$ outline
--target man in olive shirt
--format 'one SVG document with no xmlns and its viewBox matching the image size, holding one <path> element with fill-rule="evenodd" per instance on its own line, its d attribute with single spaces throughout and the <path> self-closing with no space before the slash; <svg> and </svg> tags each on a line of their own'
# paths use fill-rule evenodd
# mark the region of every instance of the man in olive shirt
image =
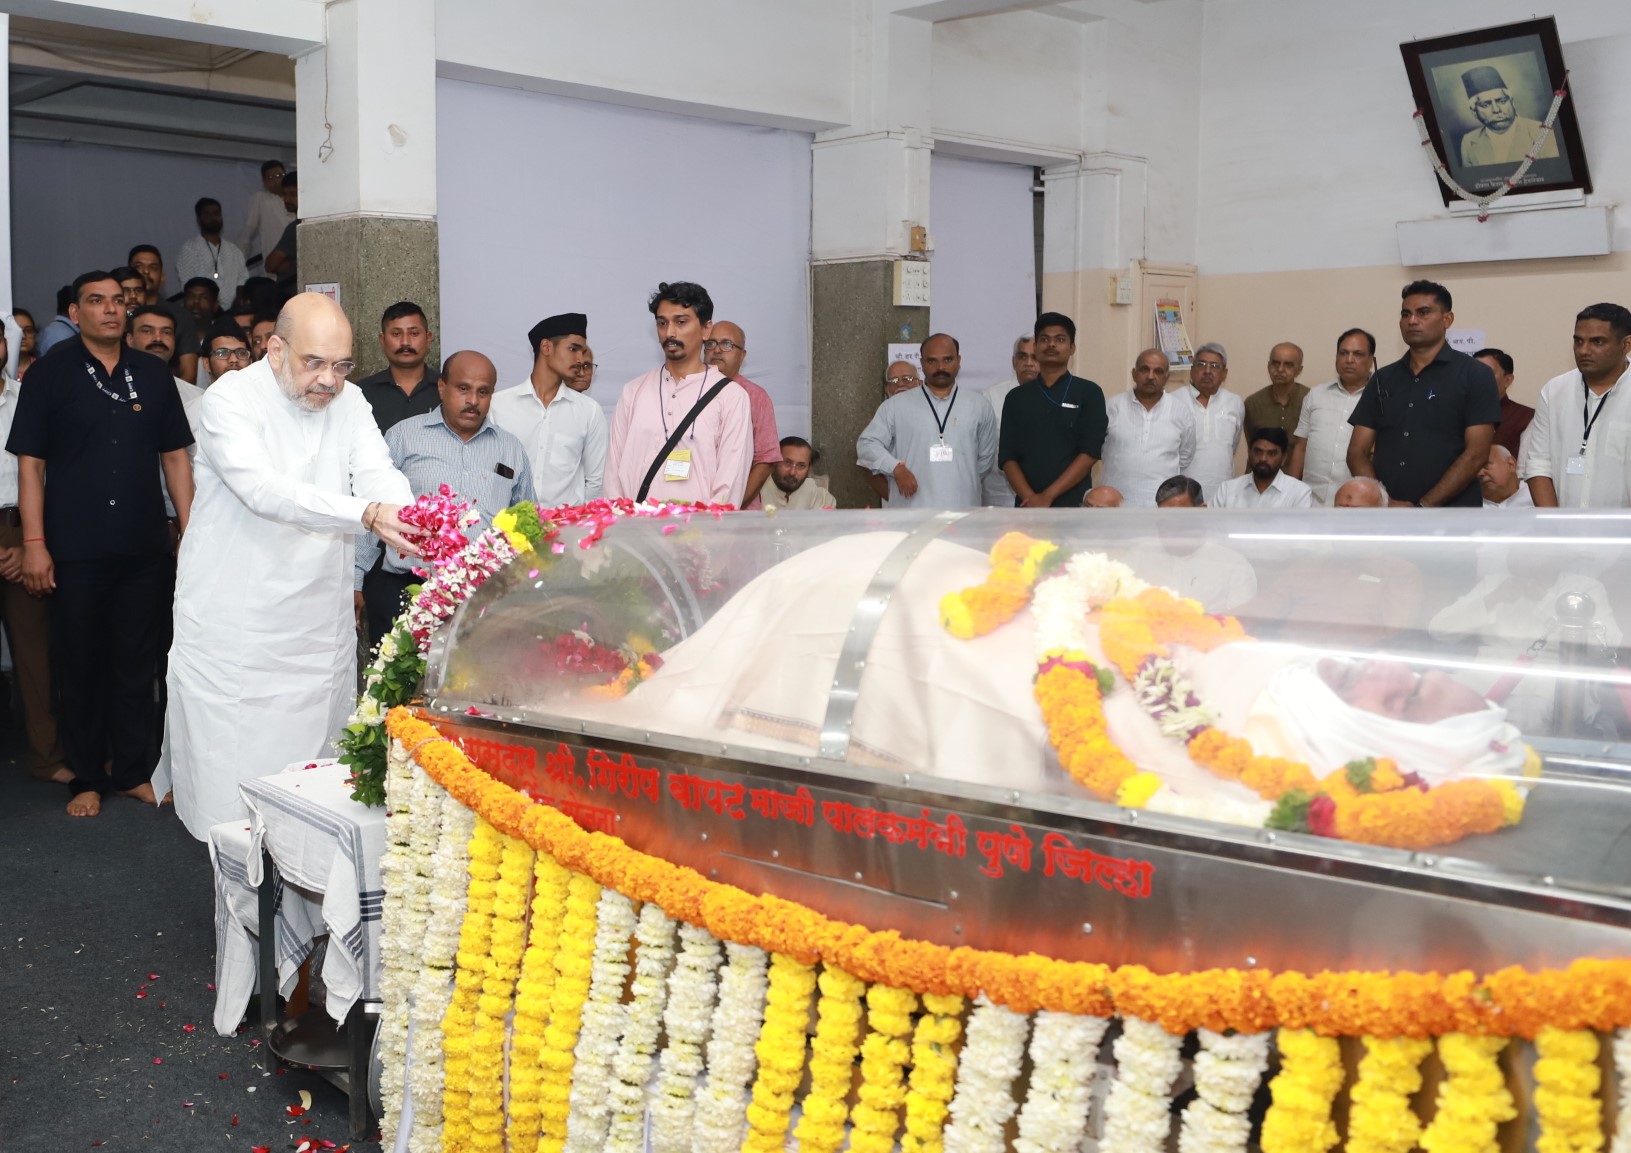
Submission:
<svg viewBox="0 0 1631 1153">
<path fill-rule="evenodd" d="M 1012 389 L 1004 399 L 1000 425 L 998 463 L 1016 494 L 1016 507 L 1080 508 L 1088 487 L 1091 469 L 1102 455 L 1108 423 L 1104 394 L 1096 382 L 1072 376 L 1067 367 L 1075 349 L 1076 326 L 1069 317 L 1052 312 L 1039 315 L 1035 327 L 1035 358 L 1041 371 L 1035 381 Z"/>
<path fill-rule="evenodd" d="M 1450 506 L 1480 508 L 1483 502 L 1478 476 L 1486 461 L 1501 414 L 1496 380 L 1486 364 L 1447 346 L 1447 333 L 1454 320 L 1451 295 L 1444 286 L 1423 279 L 1407 285 L 1402 292 L 1400 332 L 1409 350 L 1403 358 L 1378 370 L 1367 385 L 1348 423 L 1354 426 L 1346 463 L 1355 477 L 1374 477 L 1384 483 L 1393 503 L 1425 507 Z"/>
<path fill-rule="evenodd" d="M 360 392 L 369 403 L 381 434 L 408 417 L 430 413 L 440 407 L 438 387 L 439 372 L 426 362 L 433 336 L 422 308 L 412 301 L 401 301 L 388 307 L 383 313 L 379 338 L 381 349 L 389 363 L 385 370 L 356 382 Z"/>
<path fill-rule="evenodd" d="M 1294 436 L 1300 418 L 1303 400 L 1310 390 L 1298 380 L 1303 366 L 1303 352 L 1298 345 L 1283 341 L 1272 348 L 1268 365 L 1270 384 L 1247 397 L 1244 402 L 1246 419 L 1242 436 L 1249 436 L 1252 431 L 1264 427 L 1278 427 L 1289 437 Z"/>
</svg>

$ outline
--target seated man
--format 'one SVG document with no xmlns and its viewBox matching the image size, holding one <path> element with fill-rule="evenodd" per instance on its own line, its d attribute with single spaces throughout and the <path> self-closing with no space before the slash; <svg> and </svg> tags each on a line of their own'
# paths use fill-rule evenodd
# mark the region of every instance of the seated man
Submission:
<svg viewBox="0 0 1631 1153">
<path fill-rule="evenodd" d="M 1187 476 L 1181 474 L 1172 477 L 1161 483 L 1156 492 L 1156 504 L 1158 508 L 1205 508 L 1204 491 L 1199 482 Z"/>
<path fill-rule="evenodd" d="M 1346 482 L 1338 488 L 1333 502 L 1335 507 L 1352 508 L 1384 508 L 1390 506 L 1390 499 L 1386 488 L 1379 479 L 1367 477 L 1357 477 Z"/>
<path fill-rule="evenodd" d="M 1090 488 L 1083 496 L 1082 504 L 1084 508 L 1091 508 L 1104 509 L 1121 507 L 1123 503 L 1123 496 L 1119 490 L 1106 484 Z"/>
<path fill-rule="evenodd" d="M 826 488 L 816 484 L 809 472 L 821 456 L 808 441 L 796 436 L 788 436 L 780 439 L 782 460 L 772 467 L 771 478 L 775 490 L 768 494 L 767 506 L 777 506 L 789 510 L 836 508 L 836 500 Z"/>
<path fill-rule="evenodd" d="M 1273 425 L 1253 430 L 1249 444 L 1248 473 L 1219 484 L 1213 494 L 1212 506 L 1218 508 L 1269 509 L 1279 508 L 1309 508 L 1313 505 L 1312 487 L 1282 471 L 1288 455 L 1289 440 L 1284 430 Z"/>
<path fill-rule="evenodd" d="M 1478 474 L 1485 508 L 1534 508 L 1529 488 L 1519 480 L 1517 461 L 1510 450 L 1500 444 L 1493 444 L 1488 459 Z"/>
</svg>

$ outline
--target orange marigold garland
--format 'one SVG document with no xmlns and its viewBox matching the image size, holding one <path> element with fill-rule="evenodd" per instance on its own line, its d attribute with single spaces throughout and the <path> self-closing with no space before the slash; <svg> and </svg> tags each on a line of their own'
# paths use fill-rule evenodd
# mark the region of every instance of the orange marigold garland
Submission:
<svg viewBox="0 0 1631 1153">
<path fill-rule="evenodd" d="M 1016 532 L 1003 535 L 990 550 L 992 571 L 983 583 L 944 596 L 939 604 L 942 625 L 954 636 L 964 639 L 985 635 L 1009 622 L 1028 605 L 1035 582 L 1065 558 L 1057 545 Z"/>
</svg>

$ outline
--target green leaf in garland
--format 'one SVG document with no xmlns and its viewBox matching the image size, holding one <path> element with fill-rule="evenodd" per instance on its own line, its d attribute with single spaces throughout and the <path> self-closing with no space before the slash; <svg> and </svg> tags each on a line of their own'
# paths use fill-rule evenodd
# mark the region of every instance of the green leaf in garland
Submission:
<svg viewBox="0 0 1631 1153">
<path fill-rule="evenodd" d="M 1278 830 L 1303 833 L 1309 832 L 1308 811 L 1314 795 L 1304 790 L 1292 789 L 1281 797 L 1265 822 L 1265 827 Z"/>
</svg>

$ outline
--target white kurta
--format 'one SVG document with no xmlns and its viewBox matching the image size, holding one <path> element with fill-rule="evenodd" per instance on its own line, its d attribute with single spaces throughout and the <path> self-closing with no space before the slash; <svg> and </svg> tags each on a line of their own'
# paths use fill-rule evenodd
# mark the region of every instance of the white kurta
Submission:
<svg viewBox="0 0 1631 1153">
<path fill-rule="evenodd" d="M 366 399 L 350 384 L 323 411 L 307 412 L 285 397 L 265 360 L 225 377 L 197 407 L 196 496 L 179 558 L 164 748 L 153 781 L 158 796 L 173 788 L 178 813 L 193 836 L 204 839 L 211 825 L 246 814 L 238 793 L 240 781 L 277 772 L 291 762 L 327 755 L 355 700 L 356 656 L 352 586 L 353 547 L 368 502 L 411 503 L 414 494 L 406 478 L 395 469 Z"/>
</svg>

